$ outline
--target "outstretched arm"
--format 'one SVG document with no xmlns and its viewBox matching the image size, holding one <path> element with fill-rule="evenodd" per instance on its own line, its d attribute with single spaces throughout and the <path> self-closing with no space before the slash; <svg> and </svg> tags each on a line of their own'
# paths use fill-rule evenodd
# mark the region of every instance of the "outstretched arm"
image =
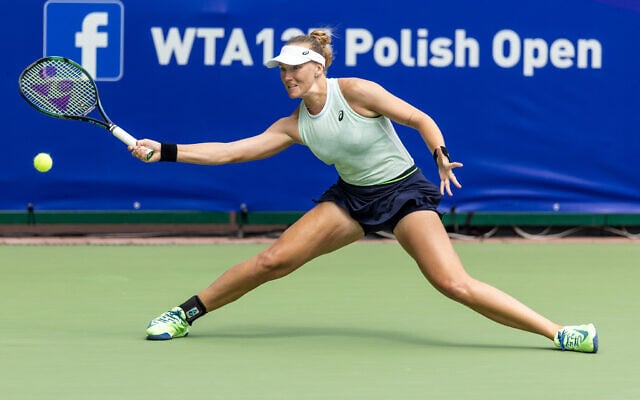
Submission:
<svg viewBox="0 0 640 400">
<path fill-rule="evenodd" d="M 291 127 L 294 122 L 292 117 L 287 117 L 279 120 L 261 134 L 231 142 L 206 142 L 191 144 L 177 144 L 177 150 L 176 161 L 187 163 L 209 165 L 217 165 L 242 162 L 267 158 L 284 150 L 294 143 Z M 161 142 L 149 139 L 138 140 L 136 148 L 130 147 L 132 155 L 145 162 L 156 162 L 161 160 Z M 154 150 L 153 158 L 145 160 L 145 147 Z"/>
</svg>

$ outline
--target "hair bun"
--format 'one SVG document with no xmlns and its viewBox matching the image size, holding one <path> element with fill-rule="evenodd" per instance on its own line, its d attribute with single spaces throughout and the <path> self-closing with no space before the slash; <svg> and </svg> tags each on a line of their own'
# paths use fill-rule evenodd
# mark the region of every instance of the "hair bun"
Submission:
<svg viewBox="0 0 640 400">
<path fill-rule="evenodd" d="M 331 37 L 326 31 L 322 30 L 314 30 L 308 35 L 315 38 L 320 44 L 323 47 L 331 43 Z"/>
</svg>

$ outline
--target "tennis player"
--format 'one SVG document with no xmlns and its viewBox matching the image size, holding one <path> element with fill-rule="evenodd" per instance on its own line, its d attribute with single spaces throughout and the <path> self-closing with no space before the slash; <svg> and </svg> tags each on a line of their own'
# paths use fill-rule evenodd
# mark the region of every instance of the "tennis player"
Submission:
<svg viewBox="0 0 640 400">
<path fill-rule="evenodd" d="M 332 63 L 331 37 L 325 31 L 317 30 L 288 41 L 278 56 L 268 61 L 266 67 L 279 67 L 281 80 L 289 97 L 302 100 L 292 114 L 278 120 L 259 135 L 227 143 L 214 142 L 178 145 L 146 139 L 138 141 L 135 148 L 129 147 L 133 155 L 146 163 L 161 161 L 214 165 L 243 162 L 267 158 L 295 144 L 304 144 L 322 161 L 335 167 L 340 178 L 316 200 L 316 205 L 283 233 L 269 248 L 229 269 L 199 293 L 150 322 L 146 332 L 149 340 L 164 340 L 186 336 L 192 323 L 204 315 L 232 302 L 266 282 L 286 276 L 313 259 L 361 239 L 368 233 L 386 230 L 392 232 L 429 282 L 444 295 L 501 324 L 547 337 L 560 349 L 596 353 L 598 346 L 597 333 L 594 325 L 562 326 L 550 321 L 507 294 L 468 275 L 456 253 L 436 209 L 443 194 L 452 195 L 452 186 L 461 187 L 453 171 L 463 165 L 451 160 L 440 129 L 431 117 L 387 91 L 377 83 L 357 78 L 327 78 L 327 69 Z M 397 135 L 391 121 L 413 128 L 419 132 L 434 158 L 440 177 L 439 188 L 426 179 Z M 145 147 L 156 152 L 150 160 L 145 159 Z"/>
</svg>

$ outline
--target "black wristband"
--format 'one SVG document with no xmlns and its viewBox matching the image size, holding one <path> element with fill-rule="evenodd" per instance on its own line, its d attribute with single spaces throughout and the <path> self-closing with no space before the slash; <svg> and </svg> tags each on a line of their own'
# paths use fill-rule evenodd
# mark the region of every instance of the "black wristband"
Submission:
<svg viewBox="0 0 640 400">
<path fill-rule="evenodd" d="M 177 144 L 165 143 L 161 143 L 161 148 L 160 161 L 175 162 L 177 161 Z"/>
<path fill-rule="evenodd" d="M 444 157 L 446 157 L 449 162 L 451 162 L 451 159 L 447 149 L 445 146 L 439 146 L 440 149 Z M 433 153 L 433 157 L 436 164 L 437 166 L 438 157 L 437 148 L 436 148 Z"/>
</svg>

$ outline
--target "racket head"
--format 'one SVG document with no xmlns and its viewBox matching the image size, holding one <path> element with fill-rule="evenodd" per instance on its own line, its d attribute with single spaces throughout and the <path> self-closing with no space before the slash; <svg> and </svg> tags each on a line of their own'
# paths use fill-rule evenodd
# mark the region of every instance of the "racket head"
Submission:
<svg viewBox="0 0 640 400">
<path fill-rule="evenodd" d="M 26 102 L 42 113 L 57 118 L 87 120 L 86 115 L 96 108 L 99 102 L 97 87 L 93 79 L 79 64 L 65 57 L 49 56 L 40 59 L 28 66 L 19 76 L 19 92 Z"/>
</svg>

